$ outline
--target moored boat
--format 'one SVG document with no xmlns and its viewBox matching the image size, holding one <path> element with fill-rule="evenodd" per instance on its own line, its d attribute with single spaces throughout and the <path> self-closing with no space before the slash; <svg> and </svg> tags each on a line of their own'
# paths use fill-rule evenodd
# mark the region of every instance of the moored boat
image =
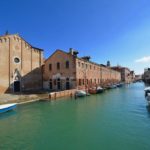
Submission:
<svg viewBox="0 0 150 150">
<path fill-rule="evenodd" d="M 146 100 L 147 98 L 148 105 L 150 105 L 150 93 L 147 93 Z"/>
<path fill-rule="evenodd" d="M 115 85 L 111 85 L 110 88 L 112 89 L 117 87 L 117 85 L 113 84 Z"/>
<path fill-rule="evenodd" d="M 92 94 L 102 93 L 104 90 L 102 87 L 98 86 L 99 87 L 93 87 L 89 89 L 89 93 Z"/>
<path fill-rule="evenodd" d="M 97 94 L 97 92 L 96 87 L 91 87 L 93 88 L 89 88 L 88 92 L 91 94 Z"/>
<path fill-rule="evenodd" d="M 118 87 L 121 87 L 125 84 L 123 83 L 119 83 L 115 85 Z"/>
<path fill-rule="evenodd" d="M 87 93 L 85 91 L 81 90 L 77 90 L 75 93 L 75 97 L 83 97 L 87 95 Z"/>
<path fill-rule="evenodd" d="M 145 97 L 149 95 L 147 94 L 150 93 L 150 87 L 147 87 L 144 89 L 145 93 Z"/>
<path fill-rule="evenodd" d="M 16 108 L 17 103 L 13 103 L 9 104 L 6 104 L 0 105 L 0 113 L 2 113 L 6 112 L 10 110 L 12 110 Z"/>
<path fill-rule="evenodd" d="M 104 90 L 102 87 L 98 86 L 97 89 L 97 93 L 102 93 Z"/>
</svg>

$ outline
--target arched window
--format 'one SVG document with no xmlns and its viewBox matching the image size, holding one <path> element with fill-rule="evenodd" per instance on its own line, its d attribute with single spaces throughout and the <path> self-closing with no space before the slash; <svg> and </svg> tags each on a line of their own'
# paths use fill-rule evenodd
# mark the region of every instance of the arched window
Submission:
<svg viewBox="0 0 150 150">
<path fill-rule="evenodd" d="M 91 80 L 91 85 L 92 83 L 92 78 Z"/>
<path fill-rule="evenodd" d="M 83 80 L 83 86 L 85 83 L 83 78 Z"/>
<path fill-rule="evenodd" d="M 66 61 L 66 67 L 68 70 L 69 66 L 69 61 Z"/>
<path fill-rule="evenodd" d="M 60 68 L 60 64 L 61 63 L 57 62 L 57 67 L 58 71 Z"/>
<path fill-rule="evenodd" d="M 80 78 L 79 81 L 79 86 L 81 86 L 82 82 Z"/>
<path fill-rule="evenodd" d="M 86 79 L 86 83 L 88 86 L 88 79 Z"/>
</svg>

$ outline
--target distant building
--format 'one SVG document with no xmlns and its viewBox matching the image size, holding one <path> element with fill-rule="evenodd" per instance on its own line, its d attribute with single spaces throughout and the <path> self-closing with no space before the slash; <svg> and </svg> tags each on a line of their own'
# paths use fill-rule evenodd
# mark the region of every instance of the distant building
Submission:
<svg viewBox="0 0 150 150">
<path fill-rule="evenodd" d="M 142 79 L 142 75 L 135 75 L 135 81 L 141 81 Z"/>
<path fill-rule="evenodd" d="M 134 71 L 130 71 L 131 82 L 133 82 L 135 79 L 135 72 Z"/>
<path fill-rule="evenodd" d="M 28 90 L 34 90 L 41 89 L 42 87 L 42 74 L 41 67 L 43 64 L 43 50 L 32 46 L 21 37 L 17 34 L 9 35 L 7 31 L 7 34 L 3 36 L 0 36 L 0 93 L 7 93 L 20 92 Z"/>
<path fill-rule="evenodd" d="M 44 86 L 45 89 L 56 90 L 63 90 L 76 88 L 79 89 L 85 89 L 94 86 L 103 85 L 101 84 L 120 82 L 121 78 L 121 76 L 119 72 L 114 70 L 109 67 L 95 63 L 90 61 L 90 57 L 88 56 L 87 56 L 80 58 L 77 56 L 78 52 L 73 50 L 74 49 L 70 49 L 70 52 L 65 52 L 61 50 L 57 50 L 45 61 L 44 70 L 43 80 Z"/>
<path fill-rule="evenodd" d="M 150 83 L 150 68 L 146 68 L 145 70 L 144 68 L 143 81 L 145 81 L 143 82 Z"/>
<path fill-rule="evenodd" d="M 134 71 L 130 71 L 130 69 L 126 67 L 116 66 L 112 67 L 111 68 L 113 69 L 120 72 L 121 74 L 121 80 L 126 83 L 129 83 L 134 81 L 135 75 Z"/>
</svg>

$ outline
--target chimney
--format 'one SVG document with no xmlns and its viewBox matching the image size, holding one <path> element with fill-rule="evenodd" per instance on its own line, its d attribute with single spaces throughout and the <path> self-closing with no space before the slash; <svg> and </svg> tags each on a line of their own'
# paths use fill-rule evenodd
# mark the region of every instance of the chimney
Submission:
<svg viewBox="0 0 150 150">
<path fill-rule="evenodd" d="M 89 56 L 85 56 L 81 58 L 83 59 L 87 61 L 88 61 L 92 58 Z"/>
<path fill-rule="evenodd" d="M 70 48 L 69 51 L 70 54 L 76 57 L 77 57 L 77 56 L 79 52 L 75 50 L 72 48 Z"/>
<path fill-rule="evenodd" d="M 73 48 L 70 48 L 69 51 L 72 56 L 74 51 Z"/>
</svg>

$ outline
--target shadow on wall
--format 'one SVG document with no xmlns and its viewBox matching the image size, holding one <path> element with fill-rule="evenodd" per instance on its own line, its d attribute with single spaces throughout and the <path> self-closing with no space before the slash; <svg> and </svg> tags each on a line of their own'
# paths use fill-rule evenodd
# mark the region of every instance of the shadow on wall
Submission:
<svg viewBox="0 0 150 150">
<path fill-rule="evenodd" d="M 41 91 L 43 88 L 43 77 L 42 73 L 43 71 L 43 67 L 39 67 L 41 68 L 36 68 L 30 72 L 23 76 L 21 76 L 21 73 L 17 70 L 19 69 L 15 69 L 14 73 L 13 74 L 10 78 L 12 79 L 12 81 L 9 88 L 4 92 L 7 93 L 33 93 Z"/>
</svg>

